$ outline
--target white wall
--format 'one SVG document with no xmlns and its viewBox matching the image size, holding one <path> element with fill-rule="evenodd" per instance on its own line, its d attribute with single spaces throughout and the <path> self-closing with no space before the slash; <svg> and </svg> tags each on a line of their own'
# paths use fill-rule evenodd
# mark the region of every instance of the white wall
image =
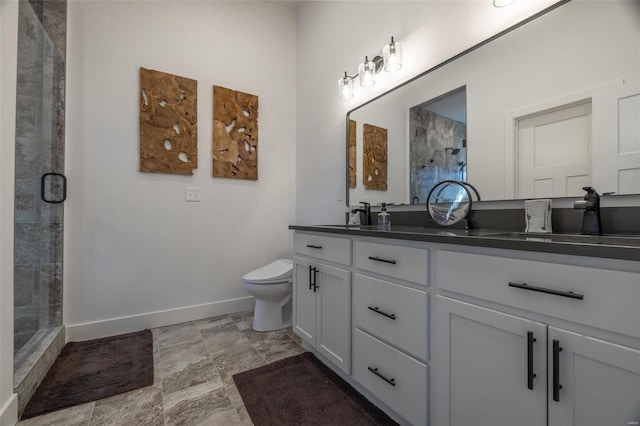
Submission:
<svg viewBox="0 0 640 426">
<path fill-rule="evenodd" d="M 252 307 L 252 301 L 242 287 L 242 275 L 279 257 L 291 256 L 291 232 L 286 228 L 294 221 L 295 85 L 295 54 L 296 30 L 295 9 L 263 2 L 74 2 L 69 2 L 68 29 L 66 168 L 70 191 L 65 205 L 64 318 L 68 340 L 83 339 L 175 322 Z M 138 73 L 141 66 L 198 80 L 198 168 L 193 176 L 139 173 Z M 214 84 L 259 95 L 259 181 L 247 181 L 212 178 L 212 97 Z M 184 203 L 185 187 L 200 187 L 202 202 Z"/>
<path fill-rule="evenodd" d="M 298 9 L 297 86 L 296 223 L 303 224 L 340 223 L 344 221 L 345 203 L 337 200 L 338 188 L 345 185 L 345 113 L 379 94 L 504 29 L 555 2 L 539 0 L 517 2 L 509 8 L 495 9 L 490 1 L 386 2 L 302 2 Z M 378 54 L 392 35 L 403 44 L 403 69 L 393 74 L 381 72 L 374 88 L 365 89 L 356 86 L 355 97 L 347 102 L 338 96 L 337 80 L 346 71 L 353 75 L 365 55 Z"/>
<path fill-rule="evenodd" d="M 14 176 L 16 87 L 18 1 L 4 1 L 0 1 L 0 426 L 14 425 L 17 420 L 17 398 L 13 391 L 13 330 L 14 326 L 13 268 L 13 260 Z"/>
</svg>

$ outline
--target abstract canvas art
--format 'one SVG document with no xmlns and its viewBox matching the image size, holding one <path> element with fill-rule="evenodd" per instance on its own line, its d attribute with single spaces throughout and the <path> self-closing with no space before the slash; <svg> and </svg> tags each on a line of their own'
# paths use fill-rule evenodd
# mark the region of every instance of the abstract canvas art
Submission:
<svg viewBox="0 0 640 426">
<path fill-rule="evenodd" d="M 387 191 L 387 129 L 368 124 L 363 124 L 363 183 L 366 189 Z"/>
<path fill-rule="evenodd" d="M 239 179 L 258 180 L 258 96 L 214 85 L 213 125 L 213 176 Z"/>
<path fill-rule="evenodd" d="M 193 175 L 193 169 L 197 168 L 197 81 L 167 73 L 147 69 L 140 67 L 140 171 L 145 172 Z"/>
</svg>

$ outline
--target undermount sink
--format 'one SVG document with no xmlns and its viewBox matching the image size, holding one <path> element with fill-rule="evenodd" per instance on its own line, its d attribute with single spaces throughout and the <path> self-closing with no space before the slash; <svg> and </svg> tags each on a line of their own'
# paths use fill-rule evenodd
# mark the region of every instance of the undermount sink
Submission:
<svg viewBox="0 0 640 426">
<path fill-rule="evenodd" d="M 487 237 L 502 238 L 517 239 L 529 241 L 554 242 L 558 242 L 582 244 L 615 245 L 618 246 L 640 246 L 640 236 L 630 235 L 605 235 L 601 236 L 574 234 L 545 234 L 517 232 L 498 232 L 494 233 L 489 233 L 482 235 Z"/>
</svg>

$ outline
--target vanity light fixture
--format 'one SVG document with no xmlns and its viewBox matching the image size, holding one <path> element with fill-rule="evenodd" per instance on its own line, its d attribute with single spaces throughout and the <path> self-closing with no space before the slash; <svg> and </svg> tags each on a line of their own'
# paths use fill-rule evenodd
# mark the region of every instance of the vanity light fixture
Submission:
<svg viewBox="0 0 640 426">
<path fill-rule="evenodd" d="M 388 44 L 383 48 L 383 52 L 384 62 L 385 71 L 390 72 L 394 72 L 398 70 L 402 67 L 402 48 L 400 43 L 396 43 L 392 35 L 390 44 Z"/>
<path fill-rule="evenodd" d="M 349 99 L 353 97 L 354 93 L 354 77 L 348 76 L 346 70 L 344 76 L 338 80 L 339 89 L 342 99 Z"/>
<path fill-rule="evenodd" d="M 391 42 L 383 47 L 382 56 L 378 55 L 374 56 L 370 61 L 366 55 L 364 62 L 359 65 L 357 74 L 350 76 L 345 71 L 345 75 L 338 80 L 338 84 L 340 96 L 345 99 L 351 99 L 354 94 L 354 86 L 353 81 L 355 77 L 359 77 L 359 84 L 363 87 L 372 87 L 375 83 L 375 74 L 379 73 L 384 68 L 388 72 L 394 72 L 398 70 L 402 67 L 402 48 L 400 43 L 395 42 L 394 37 L 391 37 Z"/>
<path fill-rule="evenodd" d="M 515 3 L 516 0 L 493 0 L 493 6 L 497 8 L 507 7 L 508 6 L 514 3 Z"/>
<path fill-rule="evenodd" d="M 375 79 L 376 65 L 373 61 L 369 61 L 368 57 L 365 55 L 365 61 L 359 65 L 358 72 L 359 76 L 360 86 L 365 87 L 372 87 L 375 83 Z"/>
</svg>

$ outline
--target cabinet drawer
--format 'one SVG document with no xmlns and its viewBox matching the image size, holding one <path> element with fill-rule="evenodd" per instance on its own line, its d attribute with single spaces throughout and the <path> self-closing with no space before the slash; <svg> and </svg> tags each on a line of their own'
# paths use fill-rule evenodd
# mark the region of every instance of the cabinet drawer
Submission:
<svg viewBox="0 0 640 426">
<path fill-rule="evenodd" d="M 427 361 L 428 309 L 428 296 L 425 291 L 418 290 L 358 274 L 355 274 L 353 284 L 353 301 L 354 325 L 392 344 L 424 361 Z"/>
<path fill-rule="evenodd" d="M 294 253 L 315 258 L 329 261 L 345 265 L 351 265 L 351 239 L 333 237 L 311 234 L 304 234 L 295 232 L 294 237 Z"/>
<path fill-rule="evenodd" d="M 360 330 L 355 329 L 354 334 L 353 359 L 353 370 L 354 378 L 363 386 L 401 415 L 413 425 L 425 425 L 427 417 L 427 406 L 428 402 L 427 393 L 427 366 L 369 335 Z"/>
<path fill-rule="evenodd" d="M 637 306 L 640 295 L 640 274 L 636 273 L 526 260 L 474 254 L 444 251 L 438 251 L 436 255 L 436 281 L 440 288 L 499 303 L 635 337 L 640 337 L 640 311 Z M 561 291 L 561 295 L 535 291 L 534 287 L 543 290 Z M 527 284 L 526 288 L 514 287 L 519 285 Z M 567 297 L 582 295 L 582 299 Z"/>
<path fill-rule="evenodd" d="M 427 285 L 428 253 L 426 249 L 400 246 L 388 244 L 384 244 L 356 241 L 354 244 L 354 263 L 355 267 L 380 274 L 420 284 Z"/>
</svg>

